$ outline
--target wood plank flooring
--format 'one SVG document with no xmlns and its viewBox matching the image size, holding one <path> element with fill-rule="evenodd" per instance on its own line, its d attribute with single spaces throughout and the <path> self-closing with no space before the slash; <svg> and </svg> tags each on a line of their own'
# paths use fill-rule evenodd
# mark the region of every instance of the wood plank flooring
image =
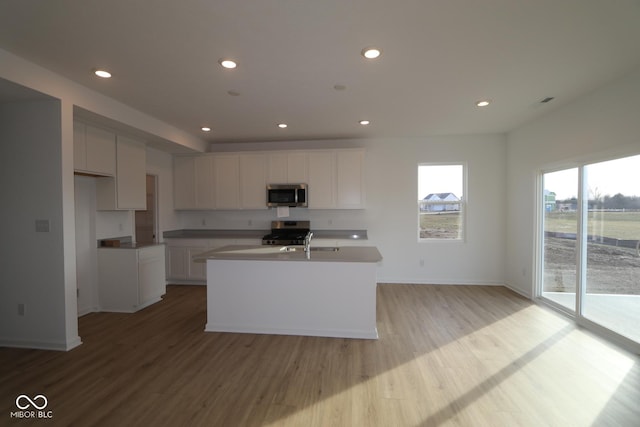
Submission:
<svg viewBox="0 0 640 427">
<path fill-rule="evenodd" d="M 197 286 L 170 286 L 163 301 L 135 314 L 93 313 L 78 319 L 83 345 L 69 352 L 61 352 L 0 348 L 0 425 L 15 425 L 180 426 L 616 426 L 640 426 L 640 358 L 615 347 L 576 327 L 568 320 L 501 287 L 408 285 L 378 285 L 378 318 L 379 340 L 367 340 L 244 334 L 205 333 L 206 288 Z M 11 420 L 10 413 L 17 410 L 15 400 L 19 394 L 47 396 L 51 420 Z"/>
</svg>

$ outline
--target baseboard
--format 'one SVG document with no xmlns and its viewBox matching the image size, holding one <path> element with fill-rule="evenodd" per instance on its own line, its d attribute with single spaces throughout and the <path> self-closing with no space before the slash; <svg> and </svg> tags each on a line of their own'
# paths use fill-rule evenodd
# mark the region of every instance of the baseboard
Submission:
<svg viewBox="0 0 640 427">
<path fill-rule="evenodd" d="M 371 330 L 332 329 L 309 329 L 287 328 L 273 328 L 250 325 L 237 325 L 211 324 L 207 323 L 205 327 L 205 332 L 217 332 L 240 333 L 260 334 L 283 335 L 310 336 L 322 337 L 339 338 L 370 339 L 378 339 L 378 332 L 376 327 Z"/>
<path fill-rule="evenodd" d="M 13 340 L 0 338 L 0 347 L 26 348 L 31 349 L 62 351 L 68 351 L 82 344 L 80 337 L 77 337 L 68 342 L 54 342 L 42 341 L 20 340 Z"/>
<path fill-rule="evenodd" d="M 378 277 L 376 280 L 378 284 L 388 283 L 391 284 L 405 284 L 428 285 L 442 285 L 453 286 L 457 285 L 472 286 L 506 286 L 505 284 L 497 282 L 473 281 L 451 281 L 447 280 L 427 281 L 423 279 L 387 279 Z"/>
</svg>

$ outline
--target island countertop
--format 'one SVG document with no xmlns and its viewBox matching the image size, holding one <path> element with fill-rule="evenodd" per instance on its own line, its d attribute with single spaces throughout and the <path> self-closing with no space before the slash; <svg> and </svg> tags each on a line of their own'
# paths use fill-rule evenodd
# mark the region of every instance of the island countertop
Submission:
<svg viewBox="0 0 640 427">
<path fill-rule="evenodd" d="M 330 248 L 312 245 L 309 259 L 301 246 L 233 245 L 229 245 L 201 253 L 193 258 L 194 262 L 206 262 L 206 260 L 246 260 L 269 261 L 327 262 L 375 263 L 382 261 L 382 256 L 375 246 L 343 246 Z"/>
</svg>

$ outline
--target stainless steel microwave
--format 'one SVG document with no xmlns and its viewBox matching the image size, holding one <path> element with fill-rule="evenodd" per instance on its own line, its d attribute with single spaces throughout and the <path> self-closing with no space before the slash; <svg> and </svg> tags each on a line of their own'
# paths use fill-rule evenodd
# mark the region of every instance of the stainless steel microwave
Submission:
<svg viewBox="0 0 640 427">
<path fill-rule="evenodd" d="M 308 207 L 308 188 L 307 184 L 269 184 L 266 189 L 267 197 L 267 206 L 270 207 L 286 206 L 291 207 Z"/>
</svg>

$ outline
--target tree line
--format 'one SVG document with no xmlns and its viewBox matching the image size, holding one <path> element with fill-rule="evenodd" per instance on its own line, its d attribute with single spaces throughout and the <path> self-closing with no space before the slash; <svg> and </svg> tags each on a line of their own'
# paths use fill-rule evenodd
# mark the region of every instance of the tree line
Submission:
<svg viewBox="0 0 640 427">
<path fill-rule="evenodd" d="M 590 208 L 603 209 L 615 209 L 636 210 L 640 210 L 640 196 L 626 196 L 620 193 L 613 195 L 614 196 L 607 195 L 599 197 L 590 198 L 588 202 Z M 574 197 L 569 199 L 556 201 L 556 203 L 577 205 L 577 198 Z"/>
</svg>

